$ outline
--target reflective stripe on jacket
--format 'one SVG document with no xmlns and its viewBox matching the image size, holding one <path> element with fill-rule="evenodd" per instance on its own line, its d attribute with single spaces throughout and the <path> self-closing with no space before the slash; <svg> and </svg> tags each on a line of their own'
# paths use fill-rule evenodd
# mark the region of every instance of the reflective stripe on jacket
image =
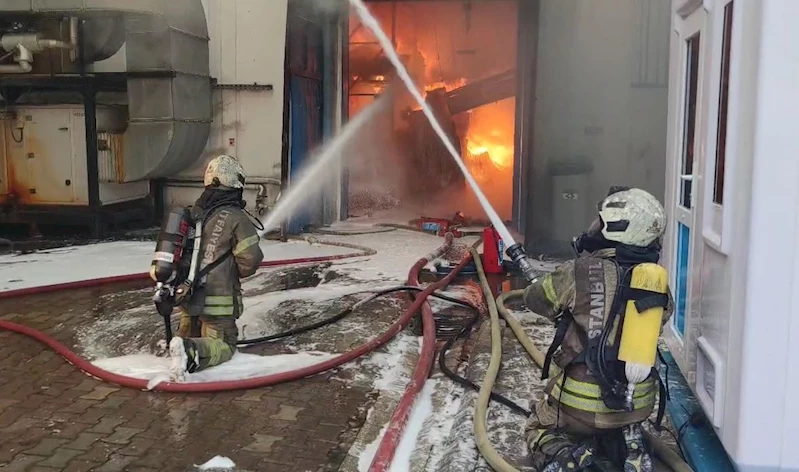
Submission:
<svg viewBox="0 0 799 472">
<path fill-rule="evenodd" d="M 257 270 L 264 257 L 259 244 L 260 239 L 253 224 L 248 217 L 241 209 L 231 206 L 214 211 L 204 223 L 200 249 L 200 270 L 228 253 L 231 253 L 220 265 L 209 272 L 198 284 L 188 304 L 188 310 L 190 315 L 221 316 L 240 316 L 243 311 L 243 304 L 240 279 L 253 275 Z"/>
<path fill-rule="evenodd" d="M 566 309 L 571 313 L 574 321 L 569 328 L 554 362 L 563 370 L 584 348 L 582 340 L 597 333 L 609 318 L 615 296 L 618 276 L 613 260 L 616 252 L 612 249 L 606 249 L 588 256 L 565 262 L 553 272 L 537 279 L 525 290 L 524 301 L 530 310 L 553 321 Z M 599 429 L 616 428 L 642 421 L 650 415 L 656 402 L 656 382 L 651 378 L 637 385 L 634 396 L 634 412 L 608 410 L 602 399 L 599 384 L 585 364 L 576 363 L 569 366 L 569 374 L 565 381 L 562 374 L 550 380 L 546 389 L 552 401 L 556 402 L 564 412 L 584 425 Z M 673 302 L 669 293 L 670 304 L 664 311 L 662 324 L 666 323 L 673 310 Z"/>
</svg>

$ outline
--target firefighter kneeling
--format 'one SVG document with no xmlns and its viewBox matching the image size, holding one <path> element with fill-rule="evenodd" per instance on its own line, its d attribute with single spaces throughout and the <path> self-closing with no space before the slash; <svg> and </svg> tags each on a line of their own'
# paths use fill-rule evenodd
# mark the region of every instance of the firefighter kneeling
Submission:
<svg viewBox="0 0 799 472">
<path fill-rule="evenodd" d="M 204 178 L 205 190 L 191 210 L 192 219 L 201 223 L 199 247 L 199 259 L 197 280 L 190 274 L 190 293 L 181 302 L 181 317 L 177 335 L 169 344 L 169 351 L 172 358 L 171 374 L 172 380 L 183 381 L 187 373 L 193 373 L 230 360 L 236 351 L 238 332 L 236 321 L 243 311 L 242 293 L 240 279 L 254 275 L 263 259 L 256 228 L 244 210 L 243 190 L 245 182 L 244 169 L 232 156 L 222 155 L 212 160 L 207 167 Z"/>
<path fill-rule="evenodd" d="M 544 472 L 591 470 L 622 470 L 626 472 L 644 472 L 654 470 L 648 444 L 644 441 L 641 423 L 652 414 L 660 389 L 659 423 L 664 411 L 664 387 L 654 366 L 658 339 L 662 326 L 670 317 L 673 305 L 665 269 L 657 265 L 666 221 L 664 209 L 655 197 L 644 191 L 634 189 L 615 189 L 599 204 L 598 217 L 587 232 L 575 239 L 573 245 L 579 257 L 565 263 L 552 273 L 534 280 L 524 293 L 524 301 L 532 311 L 558 322 L 558 329 L 547 355 L 543 371 L 545 379 L 553 359 L 561 371 L 546 386 L 547 397 L 537 404 L 527 427 L 527 438 L 537 470 Z"/>
</svg>

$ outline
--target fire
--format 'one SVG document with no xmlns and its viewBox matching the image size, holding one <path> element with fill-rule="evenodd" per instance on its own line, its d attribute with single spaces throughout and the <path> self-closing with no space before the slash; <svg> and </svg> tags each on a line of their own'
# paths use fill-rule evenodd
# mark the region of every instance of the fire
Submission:
<svg viewBox="0 0 799 472">
<path fill-rule="evenodd" d="M 467 80 L 463 78 L 459 78 L 451 81 L 439 81 L 431 83 L 424 84 L 424 91 L 428 92 L 442 88 L 445 88 L 448 92 L 461 87 L 467 84 Z"/>
<path fill-rule="evenodd" d="M 507 168 L 512 165 L 513 157 L 513 151 L 503 144 L 496 144 L 492 143 L 481 145 L 481 138 L 478 134 L 465 138 L 467 145 L 467 150 L 471 156 L 479 156 L 485 154 L 497 168 Z"/>
<path fill-rule="evenodd" d="M 468 130 L 464 138 L 465 148 L 472 157 L 486 154 L 495 167 L 502 170 L 511 170 L 513 163 L 514 150 L 513 146 L 514 128 L 514 115 L 515 99 L 509 99 L 483 106 L 471 111 Z"/>
<path fill-rule="evenodd" d="M 450 92 L 514 69 L 516 65 L 516 40 L 517 4 L 512 1 L 494 2 L 375 2 L 368 5 L 389 36 L 419 91 L 428 95 L 440 88 Z M 455 129 L 453 137 L 459 140 L 463 161 L 502 218 L 510 218 L 513 199 L 512 193 L 514 168 L 515 98 L 509 98 L 480 106 L 480 83 L 458 95 L 448 98 L 438 95 L 434 100 L 437 115 L 441 115 L 443 128 Z M 397 79 L 393 69 L 387 67 L 373 36 L 354 17 L 350 23 L 350 60 L 357 59 L 357 64 L 369 80 L 359 81 L 357 87 L 350 89 L 350 112 L 355 113 L 373 100 L 369 95 L 381 93 L 387 85 Z M 407 110 L 417 111 L 421 108 L 409 94 L 396 94 L 394 105 L 394 126 L 397 131 L 403 130 Z M 471 215 L 482 213 L 482 208 L 468 189 L 464 195 L 450 194 L 454 204 Z M 408 138 L 408 148 L 418 156 L 428 151 Z M 448 158 L 435 151 L 430 161 L 432 170 L 437 169 L 435 161 Z M 460 104 L 455 115 L 448 116 L 446 105 Z M 463 108 L 464 101 L 476 109 Z M 496 36 L 499 27 L 504 34 Z"/>
</svg>

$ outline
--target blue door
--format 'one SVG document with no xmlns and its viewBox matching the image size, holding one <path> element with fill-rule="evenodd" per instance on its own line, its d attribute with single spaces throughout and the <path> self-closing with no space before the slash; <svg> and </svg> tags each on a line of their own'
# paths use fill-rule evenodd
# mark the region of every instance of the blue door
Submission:
<svg viewBox="0 0 799 472">
<path fill-rule="evenodd" d="M 322 134 L 322 117 L 321 113 L 322 99 L 322 92 L 321 81 L 314 78 L 292 75 L 289 83 L 290 97 L 289 184 L 289 189 L 297 184 L 297 179 L 301 177 L 304 169 L 311 161 L 312 152 L 321 144 Z M 300 234 L 304 228 L 313 223 L 319 224 L 322 220 L 323 206 L 321 192 L 316 191 L 314 196 L 309 193 L 308 199 L 298 208 L 294 211 L 288 222 L 288 233 L 293 234 Z M 316 181 L 304 184 L 317 190 L 321 183 Z"/>
</svg>

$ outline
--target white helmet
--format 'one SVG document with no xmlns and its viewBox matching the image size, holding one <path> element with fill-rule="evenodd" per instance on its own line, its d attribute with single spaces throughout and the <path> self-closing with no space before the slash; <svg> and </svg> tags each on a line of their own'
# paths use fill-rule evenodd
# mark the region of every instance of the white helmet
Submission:
<svg viewBox="0 0 799 472">
<path fill-rule="evenodd" d="M 605 198 L 599 205 L 599 216 L 602 224 L 601 231 L 605 239 L 627 245 L 639 247 L 647 247 L 654 242 L 659 240 L 665 232 L 666 220 L 665 210 L 657 198 L 645 191 L 637 188 L 633 188 L 614 193 Z"/>
<path fill-rule="evenodd" d="M 244 170 L 240 163 L 233 157 L 228 155 L 220 155 L 209 162 L 206 169 L 204 177 L 204 185 L 207 186 L 217 185 L 235 189 L 244 188 L 245 178 Z"/>
</svg>

